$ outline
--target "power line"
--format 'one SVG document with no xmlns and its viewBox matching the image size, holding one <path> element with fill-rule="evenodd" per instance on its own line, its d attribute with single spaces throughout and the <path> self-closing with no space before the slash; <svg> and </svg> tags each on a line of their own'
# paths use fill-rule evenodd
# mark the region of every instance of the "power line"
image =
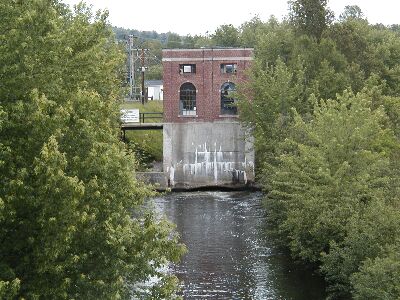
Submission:
<svg viewBox="0 0 400 300">
<path fill-rule="evenodd" d="M 145 86 L 144 82 L 145 78 L 145 69 L 146 71 L 145 62 L 145 49 L 142 48 L 141 51 L 141 86 L 141 100 L 143 105 L 145 102 Z"/>
<path fill-rule="evenodd" d="M 154 53 L 150 52 L 149 49 L 141 48 L 135 45 L 135 41 L 137 41 L 137 37 L 129 34 L 127 43 L 128 61 L 128 68 L 129 90 L 129 98 L 133 100 L 139 100 L 143 103 L 147 101 L 146 97 L 145 78 L 145 73 L 148 68 L 149 62 L 150 60 L 154 60 L 157 64 L 161 62 Z M 136 76 L 137 72 L 141 72 L 141 83 L 139 87 L 136 83 Z"/>
</svg>

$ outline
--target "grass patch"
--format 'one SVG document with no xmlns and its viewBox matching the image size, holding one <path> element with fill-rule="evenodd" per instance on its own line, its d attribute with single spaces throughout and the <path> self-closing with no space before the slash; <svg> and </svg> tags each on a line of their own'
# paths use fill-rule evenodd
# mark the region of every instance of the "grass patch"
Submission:
<svg viewBox="0 0 400 300">
<path fill-rule="evenodd" d="M 139 171 L 143 171 L 151 169 L 153 162 L 161 162 L 163 159 L 163 139 L 162 130 L 140 130 L 136 131 L 126 131 L 126 136 L 128 147 L 134 151 L 139 165 Z M 139 109 L 139 112 L 163 112 L 163 101 L 152 100 L 143 105 L 139 102 L 123 102 L 120 106 L 121 109 Z M 151 119 L 146 118 L 146 122 L 162 122 L 162 119 L 157 118 Z"/>
<path fill-rule="evenodd" d="M 121 103 L 120 108 L 123 109 L 139 109 L 140 112 L 163 112 L 163 101 L 155 100 L 151 100 L 153 101 L 149 101 L 143 105 L 138 101 L 125 102 Z"/>
</svg>

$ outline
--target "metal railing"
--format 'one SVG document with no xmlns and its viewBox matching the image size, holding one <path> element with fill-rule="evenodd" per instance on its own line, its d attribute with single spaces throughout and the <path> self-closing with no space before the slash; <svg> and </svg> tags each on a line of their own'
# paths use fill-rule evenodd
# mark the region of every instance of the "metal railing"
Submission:
<svg viewBox="0 0 400 300">
<path fill-rule="evenodd" d="M 159 123 L 158 122 L 162 122 L 163 117 L 163 113 L 161 112 L 142 112 L 144 113 L 140 113 L 140 123 L 146 123 L 146 119 L 147 121 L 151 119 L 153 120 L 155 119 L 157 120 L 153 122 Z M 161 118 L 161 121 L 160 120 Z"/>
</svg>

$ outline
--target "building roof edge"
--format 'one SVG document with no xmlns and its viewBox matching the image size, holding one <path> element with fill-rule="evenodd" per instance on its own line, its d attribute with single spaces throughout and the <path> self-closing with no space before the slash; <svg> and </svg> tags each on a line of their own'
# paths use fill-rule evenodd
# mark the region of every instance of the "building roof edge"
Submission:
<svg viewBox="0 0 400 300">
<path fill-rule="evenodd" d="M 223 48 L 196 48 L 192 49 L 180 48 L 166 48 L 161 50 L 163 51 L 167 51 L 178 52 L 185 51 L 183 52 L 187 52 L 194 51 L 192 52 L 209 50 L 216 51 L 221 51 L 228 50 L 241 51 L 246 50 L 253 51 L 254 49 L 255 48 L 239 47 L 225 47 Z"/>
</svg>

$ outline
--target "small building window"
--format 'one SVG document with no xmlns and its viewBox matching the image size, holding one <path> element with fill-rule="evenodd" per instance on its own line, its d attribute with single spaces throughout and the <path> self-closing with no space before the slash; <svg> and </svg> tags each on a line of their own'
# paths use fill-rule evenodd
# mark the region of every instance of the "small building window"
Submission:
<svg viewBox="0 0 400 300">
<path fill-rule="evenodd" d="M 237 64 L 231 63 L 227 64 L 221 64 L 221 73 L 226 74 L 236 74 L 237 70 Z"/>
<path fill-rule="evenodd" d="M 188 82 L 181 85 L 180 90 L 180 114 L 183 115 L 196 115 L 196 90 L 195 86 L 191 83 Z"/>
<path fill-rule="evenodd" d="M 230 82 L 225 82 L 221 87 L 221 114 L 231 115 L 235 115 L 237 114 L 237 110 L 236 99 L 231 95 L 235 92 L 236 88 L 234 83 Z"/>
<path fill-rule="evenodd" d="M 196 73 L 196 64 L 180 64 L 179 67 L 179 73 L 181 74 Z"/>
</svg>

